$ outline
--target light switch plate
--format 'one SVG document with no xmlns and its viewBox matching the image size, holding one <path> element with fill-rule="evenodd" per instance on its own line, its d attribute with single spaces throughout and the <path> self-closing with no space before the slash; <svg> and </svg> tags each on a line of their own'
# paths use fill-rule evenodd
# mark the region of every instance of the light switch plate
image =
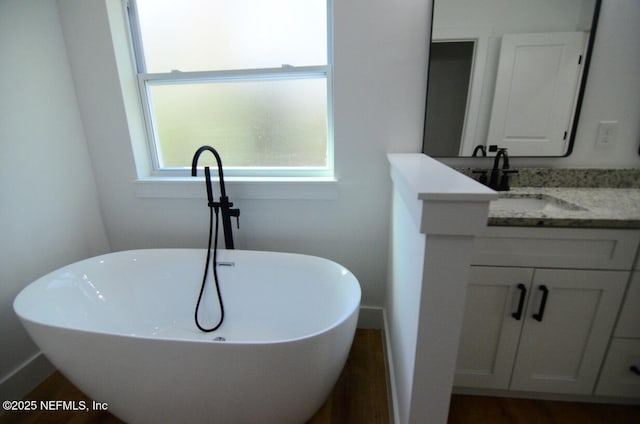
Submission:
<svg viewBox="0 0 640 424">
<path fill-rule="evenodd" d="M 618 125 L 618 121 L 600 121 L 598 127 L 598 131 L 595 145 L 598 147 L 610 147 L 614 145 L 617 134 Z"/>
</svg>

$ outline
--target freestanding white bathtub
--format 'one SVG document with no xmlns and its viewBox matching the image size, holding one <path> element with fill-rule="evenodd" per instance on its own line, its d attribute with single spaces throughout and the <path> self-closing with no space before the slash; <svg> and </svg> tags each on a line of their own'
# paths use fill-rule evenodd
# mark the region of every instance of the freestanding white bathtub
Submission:
<svg viewBox="0 0 640 424">
<path fill-rule="evenodd" d="M 198 331 L 193 320 L 194 308 L 201 282 L 206 251 L 193 249 L 158 249 L 119 252 L 88 259 L 59 269 L 30 284 L 15 299 L 14 308 L 30 335 L 55 366 L 94 401 L 107 403 L 110 412 L 129 423 L 187 422 L 228 423 L 303 423 L 315 413 L 327 398 L 344 366 L 354 336 L 361 294 L 358 281 L 347 269 L 326 259 L 292 254 L 233 250 L 218 250 L 218 274 L 225 307 L 225 320 L 220 329 L 210 334 Z M 213 321 L 218 312 L 215 291 L 209 282 L 202 306 Z"/>
</svg>

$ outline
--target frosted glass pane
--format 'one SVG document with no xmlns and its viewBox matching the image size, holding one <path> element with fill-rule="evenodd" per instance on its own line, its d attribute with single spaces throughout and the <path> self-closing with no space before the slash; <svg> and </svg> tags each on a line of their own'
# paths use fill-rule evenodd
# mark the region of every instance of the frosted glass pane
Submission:
<svg viewBox="0 0 640 424">
<path fill-rule="evenodd" d="M 296 66 L 327 65 L 327 16 L 326 0 L 137 0 L 138 13 L 146 66 L 149 73 L 168 72 L 173 70 L 188 71 L 219 70 L 280 67 L 284 64 Z"/>
<path fill-rule="evenodd" d="M 161 167 L 190 167 L 193 154 L 201 145 L 210 145 L 220 151 L 225 167 L 321 167 L 327 166 L 327 87 L 325 78 L 308 78 L 309 79 L 222 82 L 169 85 L 150 85 L 149 92 L 157 138 Z M 207 165 L 204 155 L 199 164 Z"/>
</svg>

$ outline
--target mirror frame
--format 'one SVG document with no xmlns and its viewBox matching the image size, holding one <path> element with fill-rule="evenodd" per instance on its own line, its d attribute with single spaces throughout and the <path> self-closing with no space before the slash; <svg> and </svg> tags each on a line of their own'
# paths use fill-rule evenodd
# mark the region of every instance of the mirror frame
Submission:
<svg viewBox="0 0 640 424">
<path fill-rule="evenodd" d="M 576 100 L 575 110 L 571 127 L 571 134 L 566 153 L 560 156 L 521 156 L 515 155 L 511 157 L 521 157 L 542 158 L 565 157 L 569 156 L 573 150 L 586 86 L 597 29 L 600 13 L 602 0 L 595 0 L 591 27 L 584 59 L 584 67 L 578 93 Z M 429 51 L 427 67 L 427 86 L 425 96 L 425 102 L 421 153 L 429 154 L 425 152 L 426 134 L 424 129 L 427 116 L 427 108 L 429 88 L 429 76 L 431 64 L 431 48 L 433 32 L 435 1 L 447 1 L 445 0 L 432 0 L 431 5 L 431 25 L 429 37 Z M 433 156 L 439 158 L 471 159 L 471 156 Z M 638 152 L 640 156 L 640 147 Z"/>
</svg>

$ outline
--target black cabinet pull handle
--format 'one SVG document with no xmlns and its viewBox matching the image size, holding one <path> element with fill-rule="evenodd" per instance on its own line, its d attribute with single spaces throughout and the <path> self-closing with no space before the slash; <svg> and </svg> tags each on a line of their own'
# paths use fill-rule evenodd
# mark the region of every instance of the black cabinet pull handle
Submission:
<svg viewBox="0 0 640 424">
<path fill-rule="evenodd" d="M 638 368 L 639 367 L 634 365 L 630 367 L 630 371 L 637 375 L 640 375 L 640 369 Z"/>
<path fill-rule="evenodd" d="M 521 320 L 527 291 L 526 286 L 521 283 L 517 285 L 517 289 L 520 290 L 520 295 L 518 304 L 518 308 L 516 312 L 512 313 L 512 317 L 517 320 Z"/>
<path fill-rule="evenodd" d="M 546 305 L 547 299 L 549 292 L 548 288 L 544 285 L 540 285 L 542 286 L 538 286 L 539 290 L 543 292 L 541 301 L 539 309 L 537 313 L 532 316 L 534 319 L 540 322 L 542 321 Z"/>
</svg>

